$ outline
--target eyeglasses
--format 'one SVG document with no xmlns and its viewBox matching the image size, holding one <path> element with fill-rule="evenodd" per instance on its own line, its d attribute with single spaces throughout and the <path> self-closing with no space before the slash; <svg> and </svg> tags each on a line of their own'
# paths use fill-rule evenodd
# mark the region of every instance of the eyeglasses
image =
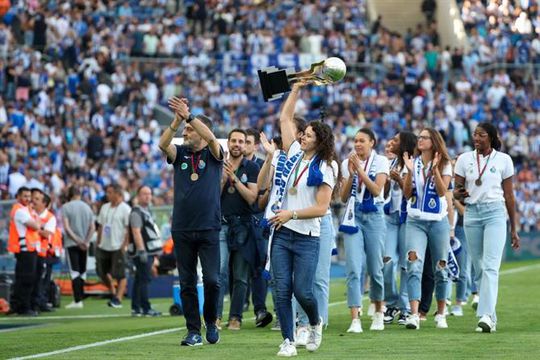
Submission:
<svg viewBox="0 0 540 360">
<path fill-rule="evenodd" d="M 424 136 L 420 135 L 419 137 L 418 135 L 418 140 L 431 140 L 431 137 L 427 136 Z"/>
</svg>

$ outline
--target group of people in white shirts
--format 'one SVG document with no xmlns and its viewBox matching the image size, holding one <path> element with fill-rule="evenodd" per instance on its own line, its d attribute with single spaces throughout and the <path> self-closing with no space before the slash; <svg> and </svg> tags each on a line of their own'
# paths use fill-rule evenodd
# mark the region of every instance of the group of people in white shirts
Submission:
<svg viewBox="0 0 540 360">
<path fill-rule="evenodd" d="M 408 314 L 403 322 L 406 329 L 420 329 L 419 306 L 426 248 L 431 255 L 437 305 L 435 328 L 446 329 L 446 301 L 449 296 L 451 239 L 454 235 L 454 201 L 464 205 L 463 222 L 465 237 L 461 241 L 470 257 L 479 289 L 476 331 L 487 333 L 496 331 L 497 319 L 495 311 L 498 293 L 498 276 L 509 224 L 513 249 L 519 247 L 519 237 L 517 233 L 513 184 L 514 169 L 512 159 L 500 150 L 501 144 L 495 127 L 488 123 L 478 124 L 473 135 L 474 150 L 461 154 L 453 166 L 441 133 L 426 127 L 418 135 L 402 131 L 387 142 L 385 155 L 375 153 L 377 138 L 369 128 L 361 128 L 354 137 L 354 150 L 339 166 L 335 152 L 333 129 L 319 121 L 309 123 L 305 129 L 299 127 L 294 108 L 303 84 L 296 83 L 281 110 L 280 119 L 282 148 L 278 149 L 263 137 L 262 142 L 268 155 L 259 175 L 258 187 L 264 194 L 258 203 L 266 206 L 265 219 L 270 228 L 268 271 L 274 282 L 276 311 L 280 322 L 283 341 L 276 355 L 288 357 L 297 355 L 297 347 L 305 346 L 308 351 L 316 351 L 322 342 L 323 326 L 328 324 L 328 309 L 330 260 L 335 237 L 335 231 L 329 210 L 332 199 L 340 200 L 346 205 L 339 229 L 344 235 L 347 281 L 347 303 L 352 317 L 348 333 L 359 333 L 363 331 L 360 319 L 365 272 L 370 280 L 369 298 L 374 308 L 370 330 L 379 331 L 385 328 L 385 307 L 393 306 Z M 398 287 L 398 273 L 402 279 Z M 299 326 L 294 331 L 296 318 Z"/>
</svg>

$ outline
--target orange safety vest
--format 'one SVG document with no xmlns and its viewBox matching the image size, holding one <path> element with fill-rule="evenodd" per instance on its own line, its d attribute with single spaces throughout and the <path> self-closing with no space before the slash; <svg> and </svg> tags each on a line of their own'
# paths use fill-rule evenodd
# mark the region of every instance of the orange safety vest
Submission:
<svg viewBox="0 0 540 360">
<path fill-rule="evenodd" d="M 8 245 L 7 250 L 12 253 L 20 253 L 20 236 L 17 230 L 14 219 L 16 211 L 25 207 L 18 202 L 14 204 L 10 213 L 10 225 L 9 232 Z M 25 239 L 26 243 L 27 251 L 30 252 L 36 251 L 36 249 L 40 247 L 40 237 L 37 231 L 27 227 Z"/>
<path fill-rule="evenodd" d="M 173 252 L 174 247 L 174 243 L 172 237 L 168 239 L 163 246 L 163 254 L 165 255 L 172 254 Z"/>
<path fill-rule="evenodd" d="M 54 256 L 59 257 L 62 252 L 62 237 L 61 230 L 57 227 L 55 231 L 49 238 L 41 237 L 41 250 L 39 253 L 40 257 Z M 53 217 L 55 216 L 51 211 L 47 210 L 47 212 L 44 218 L 39 218 L 41 224 L 44 225 Z"/>
</svg>

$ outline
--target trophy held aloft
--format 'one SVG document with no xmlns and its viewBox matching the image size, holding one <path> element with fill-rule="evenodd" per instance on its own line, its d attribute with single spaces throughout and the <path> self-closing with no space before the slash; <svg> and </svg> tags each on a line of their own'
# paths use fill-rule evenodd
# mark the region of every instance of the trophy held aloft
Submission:
<svg viewBox="0 0 540 360">
<path fill-rule="evenodd" d="M 259 79 L 264 99 L 267 102 L 281 98 L 285 93 L 291 91 L 291 87 L 295 82 L 302 81 L 310 84 L 319 85 L 325 85 L 334 83 L 342 79 L 346 73 L 346 65 L 340 58 L 332 57 L 320 62 L 312 64 L 308 70 L 295 73 L 293 69 L 279 69 L 275 67 L 269 67 L 258 71 Z"/>
</svg>

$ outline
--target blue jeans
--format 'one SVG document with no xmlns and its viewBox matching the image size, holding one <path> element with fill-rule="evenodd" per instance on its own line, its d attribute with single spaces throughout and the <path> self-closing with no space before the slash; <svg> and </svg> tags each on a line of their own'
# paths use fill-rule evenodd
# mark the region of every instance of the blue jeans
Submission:
<svg viewBox="0 0 540 360">
<path fill-rule="evenodd" d="M 313 293 L 317 300 L 319 316 L 322 317 L 324 324 L 328 324 L 328 310 L 330 273 L 332 248 L 335 236 L 335 231 L 331 214 L 326 214 L 321 220 L 320 242 L 318 262 L 314 282 Z M 308 325 L 308 317 L 307 315 L 301 306 L 297 306 L 298 316 L 298 321 L 299 325 Z"/>
<path fill-rule="evenodd" d="M 271 255 L 271 262 L 276 289 L 276 304 L 278 317 L 280 321 L 283 339 L 294 341 L 292 299 L 293 294 L 307 314 L 310 325 L 318 325 L 319 317 L 317 300 L 313 293 L 313 286 L 319 253 L 319 237 L 315 237 L 301 234 L 283 227 L 274 233 Z"/>
<path fill-rule="evenodd" d="M 222 319 L 224 297 L 229 288 L 228 284 L 229 276 L 229 263 L 231 260 L 232 280 L 232 290 L 230 306 L 229 318 L 233 318 L 242 319 L 243 308 L 248 288 L 248 280 L 250 272 L 249 264 L 238 251 L 230 251 L 227 240 L 228 225 L 223 224 L 219 235 L 220 241 L 220 291 L 220 295 L 218 305 L 218 317 Z M 241 232 L 239 236 L 248 236 L 247 232 Z"/>
<path fill-rule="evenodd" d="M 458 279 L 456 282 L 456 301 L 466 302 L 469 294 L 468 293 L 469 287 L 471 283 L 471 259 L 468 250 L 467 238 L 464 230 L 463 226 L 455 226 L 455 235 L 461 242 L 461 251 L 456 255 L 456 259 L 460 270 Z"/>
<path fill-rule="evenodd" d="M 132 291 L 131 309 L 137 312 L 141 312 L 146 313 L 152 308 L 149 301 L 148 286 L 151 280 L 151 268 L 154 260 L 154 256 L 147 256 L 147 263 L 142 263 L 138 257 L 133 258 L 133 262 L 135 266 L 135 273 Z"/>
<path fill-rule="evenodd" d="M 496 320 L 496 314 L 495 310 L 498 293 L 498 287 L 499 271 L 502 259 L 507 234 L 506 213 L 504 202 L 494 202 L 471 205 L 467 205 L 464 216 L 464 224 L 465 232 L 472 261 L 476 274 L 476 279 L 479 285 L 479 302 L 477 310 L 477 316 L 490 315 L 495 322 Z"/>
<path fill-rule="evenodd" d="M 408 260 L 407 266 L 408 276 L 408 293 L 410 301 L 420 301 L 421 297 L 421 283 L 426 249 L 429 245 L 435 281 L 435 293 L 437 301 L 445 300 L 447 296 L 448 273 L 446 265 L 449 249 L 450 229 L 447 217 L 440 221 L 430 221 L 414 219 L 408 217 L 406 224 L 406 232 L 408 240 L 408 249 L 407 254 L 412 252 L 416 253 L 417 259 L 412 261 Z M 440 267 L 439 261 L 444 261 L 445 265 Z"/>
<path fill-rule="evenodd" d="M 365 261 L 367 266 L 367 271 L 371 278 L 370 287 L 370 299 L 373 301 L 382 301 L 384 296 L 383 256 L 384 254 L 384 240 L 386 232 L 386 224 L 384 220 L 384 214 L 381 205 L 377 211 L 365 213 L 357 210 L 355 213 L 355 219 L 360 231 L 354 234 L 344 234 L 344 241 L 346 257 L 347 287 L 347 299 L 349 307 L 362 307 L 362 268 Z"/>
<path fill-rule="evenodd" d="M 384 260 L 386 260 L 383 267 L 384 279 L 385 301 L 387 307 L 398 308 L 403 311 L 408 311 L 409 307 L 409 303 L 407 291 L 406 252 L 406 247 L 405 224 L 400 224 L 400 215 L 398 211 L 385 216 L 387 228 L 386 233 L 384 250 Z M 400 277 L 400 282 L 399 293 L 397 286 L 397 276 L 399 271 Z"/>
</svg>

